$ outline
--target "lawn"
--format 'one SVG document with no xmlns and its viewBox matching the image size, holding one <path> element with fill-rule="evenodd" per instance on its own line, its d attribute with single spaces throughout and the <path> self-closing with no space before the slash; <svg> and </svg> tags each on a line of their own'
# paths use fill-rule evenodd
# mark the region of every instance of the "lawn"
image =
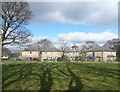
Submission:
<svg viewBox="0 0 120 92">
<path fill-rule="evenodd" d="M 58 90 L 65 90 L 68 92 L 70 91 L 68 90 L 75 90 L 78 92 L 86 90 L 118 90 L 118 80 L 120 75 L 120 71 L 118 71 L 118 64 L 112 63 L 73 63 L 63 62 L 59 63 L 55 62 L 51 62 L 47 63 L 48 62 L 45 62 L 41 63 L 12 63 L 2 64 L 2 80 L 3 86 L 2 84 L 3 90 L 38 90 L 38 92 L 41 91 L 46 90 L 49 92 L 49 91 Z"/>
</svg>

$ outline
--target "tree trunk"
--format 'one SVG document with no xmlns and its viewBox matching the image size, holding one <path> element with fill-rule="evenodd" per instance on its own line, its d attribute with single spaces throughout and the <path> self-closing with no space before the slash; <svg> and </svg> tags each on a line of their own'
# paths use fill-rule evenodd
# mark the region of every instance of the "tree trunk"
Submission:
<svg viewBox="0 0 120 92">
<path fill-rule="evenodd" d="M 102 63 L 104 59 L 103 58 L 103 50 L 102 53 Z"/>
<path fill-rule="evenodd" d="M 1 62 L 2 54 L 2 38 L 0 38 L 0 60 Z"/>
<path fill-rule="evenodd" d="M 116 54 L 117 62 L 120 62 L 120 44 L 119 44 Z"/>
</svg>

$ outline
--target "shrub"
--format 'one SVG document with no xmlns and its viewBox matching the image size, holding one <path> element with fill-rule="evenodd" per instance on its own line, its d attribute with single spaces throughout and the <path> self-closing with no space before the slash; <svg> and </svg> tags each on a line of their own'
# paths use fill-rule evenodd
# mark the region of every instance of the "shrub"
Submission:
<svg viewBox="0 0 120 92">
<path fill-rule="evenodd" d="M 102 62 L 102 59 L 100 58 L 99 57 L 98 62 Z"/>
<path fill-rule="evenodd" d="M 79 56 L 75 56 L 75 61 L 80 61 L 80 57 Z"/>
<path fill-rule="evenodd" d="M 108 59 L 107 62 L 112 62 L 112 60 L 110 59 Z"/>
<path fill-rule="evenodd" d="M 32 58 L 32 60 L 36 61 L 40 61 L 40 59 L 38 58 Z"/>
<path fill-rule="evenodd" d="M 48 59 L 43 59 L 43 61 L 48 61 Z"/>
<path fill-rule="evenodd" d="M 63 61 L 62 57 L 58 57 L 57 60 L 58 61 Z"/>
<path fill-rule="evenodd" d="M 120 61 L 117 57 L 115 60 L 115 62 L 120 62 Z"/>
<path fill-rule="evenodd" d="M 81 56 L 75 56 L 75 61 L 85 61 L 85 58 Z"/>
<path fill-rule="evenodd" d="M 58 61 L 70 61 L 70 60 L 66 55 L 62 55 L 62 57 L 58 57 L 57 60 Z"/>
</svg>

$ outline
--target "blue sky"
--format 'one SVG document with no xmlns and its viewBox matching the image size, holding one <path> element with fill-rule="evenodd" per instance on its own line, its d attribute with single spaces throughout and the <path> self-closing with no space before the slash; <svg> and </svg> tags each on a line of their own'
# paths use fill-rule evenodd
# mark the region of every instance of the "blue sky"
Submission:
<svg viewBox="0 0 120 92">
<path fill-rule="evenodd" d="M 28 28 L 32 31 L 35 36 L 39 36 L 38 32 L 39 33 L 43 35 L 49 35 L 46 33 L 52 32 L 51 35 L 53 36 L 59 33 L 65 33 L 77 31 L 86 32 L 102 32 L 109 29 L 114 30 L 115 30 L 115 34 L 117 31 L 117 25 L 102 26 L 92 25 L 87 25 L 79 24 L 81 25 L 76 24 L 78 25 L 72 24 L 60 23 L 56 23 L 48 24 L 50 23 L 46 24 L 47 23 L 43 24 L 36 24 L 38 23 L 32 24 L 32 23 L 28 25 Z"/>
<path fill-rule="evenodd" d="M 116 34 L 118 33 L 117 29 L 118 30 L 117 24 L 115 25 L 110 26 L 112 25 L 105 26 L 91 25 L 76 24 L 75 26 L 75 24 L 59 23 L 50 23 L 52 24 L 47 23 L 41 24 L 37 23 L 33 24 L 35 23 L 31 23 L 26 27 L 32 32 L 33 36 L 39 37 L 40 36 L 46 36 L 52 38 L 56 38 L 56 37 L 59 33 L 63 33 L 66 34 L 70 32 L 83 32 L 88 33 L 90 32 L 95 33 L 93 32 L 97 33 L 106 31 L 108 32 L 112 32 Z"/>
<path fill-rule="evenodd" d="M 55 40 L 55 39 L 64 41 L 83 42 L 90 40 L 97 41 L 95 42 L 101 43 L 105 43 L 107 40 L 115 38 L 118 36 L 118 27 L 117 22 L 118 18 L 117 7 L 117 3 L 97 3 L 99 2 L 93 3 L 88 2 L 86 3 L 80 3 L 82 2 L 74 3 L 68 3 L 70 2 L 64 3 L 66 2 L 60 3 L 56 2 L 52 3 L 46 2 L 32 2 L 28 4 L 30 4 L 30 8 L 33 14 L 33 16 L 28 26 L 26 27 L 32 32 L 34 40 L 35 39 L 45 37 L 49 38 L 47 39 Z"/>
</svg>

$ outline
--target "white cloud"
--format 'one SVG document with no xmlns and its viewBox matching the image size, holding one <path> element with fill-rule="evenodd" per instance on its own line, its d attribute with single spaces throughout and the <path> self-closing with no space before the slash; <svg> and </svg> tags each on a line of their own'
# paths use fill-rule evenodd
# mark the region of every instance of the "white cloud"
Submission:
<svg viewBox="0 0 120 92">
<path fill-rule="evenodd" d="M 34 43 L 43 39 L 49 38 L 46 36 L 41 36 L 39 37 L 31 37 L 33 43 Z"/>
<path fill-rule="evenodd" d="M 111 32 L 106 32 L 92 33 L 91 33 L 77 32 L 71 32 L 67 34 L 58 34 L 58 39 L 61 40 L 66 41 L 79 42 L 84 43 L 82 42 L 90 41 L 94 41 L 98 43 L 103 43 L 107 41 L 108 40 L 112 39 L 113 38 L 117 38 L 118 37 L 117 34 L 115 34 Z"/>
</svg>

